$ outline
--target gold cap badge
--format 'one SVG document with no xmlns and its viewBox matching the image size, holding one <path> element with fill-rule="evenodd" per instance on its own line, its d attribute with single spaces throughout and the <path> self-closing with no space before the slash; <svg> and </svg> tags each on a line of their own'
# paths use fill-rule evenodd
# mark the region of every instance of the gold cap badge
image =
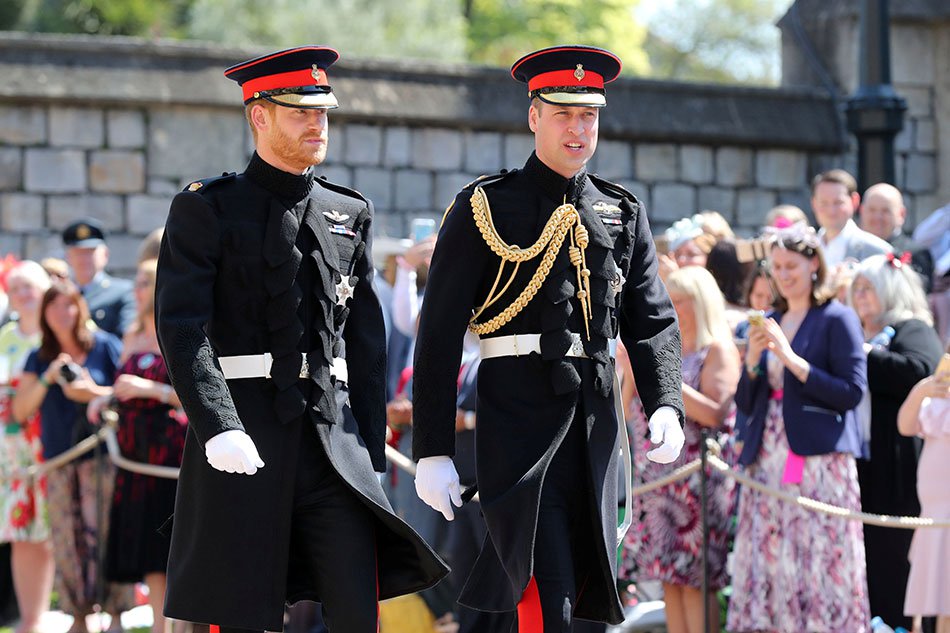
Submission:
<svg viewBox="0 0 950 633">
<path fill-rule="evenodd" d="M 201 182 L 193 182 L 188 186 L 188 190 L 192 192 L 199 190 L 203 185 Z"/>
<path fill-rule="evenodd" d="M 319 81 L 320 79 L 320 73 L 319 68 L 316 63 L 312 65 L 311 75 L 315 81 Z"/>
<path fill-rule="evenodd" d="M 76 232 L 76 236 L 78 240 L 84 240 L 90 237 L 91 231 L 89 227 L 84 224 L 82 224 L 77 227 Z"/>
<path fill-rule="evenodd" d="M 585 77 L 586 73 L 583 68 L 583 64 L 577 64 L 575 70 L 573 74 L 576 79 L 580 81 Z"/>
</svg>

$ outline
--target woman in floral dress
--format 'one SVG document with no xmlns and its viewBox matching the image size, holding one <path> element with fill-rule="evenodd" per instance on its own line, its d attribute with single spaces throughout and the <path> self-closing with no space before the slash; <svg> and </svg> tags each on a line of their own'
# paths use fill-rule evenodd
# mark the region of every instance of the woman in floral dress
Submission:
<svg viewBox="0 0 950 633">
<path fill-rule="evenodd" d="M 715 591 L 727 584 L 726 566 L 728 527 L 734 505 L 734 482 L 713 472 L 708 483 L 710 595 L 704 600 L 702 594 L 702 564 L 701 475 L 697 472 L 689 477 L 634 499 L 635 521 L 625 543 L 624 576 L 632 580 L 659 580 L 663 582 L 667 629 L 671 633 L 702 633 L 704 601 L 708 606 L 711 630 L 719 630 Z M 728 460 L 731 456 L 731 435 L 734 418 L 733 396 L 742 366 L 725 317 L 724 300 L 712 275 L 703 268 L 692 266 L 671 272 L 666 284 L 680 323 L 683 347 L 683 393 L 687 419 L 685 427 L 686 440 L 681 461 L 666 465 L 646 461 L 635 473 L 636 484 L 658 479 L 684 463 L 699 457 L 703 427 L 710 430 L 710 436 L 718 439 Z M 642 408 L 637 400 L 632 410 L 634 453 L 643 454 L 650 446 L 650 435 Z"/>
<path fill-rule="evenodd" d="M 154 291 L 156 260 L 146 260 L 139 265 L 135 286 L 138 315 L 125 337 L 124 361 L 117 371 L 112 393 L 98 398 L 91 403 L 87 411 L 91 422 L 97 422 L 103 406 L 112 400 L 116 401 L 119 418 L 117 437 L 122 455 L 132 461 L 161 466 L 180 467 L 188 421 L 177 411 L 180 403 L 173 389 L 157 341 L 154 318 Z M 153 632 L 160 633 L 166 628 L 162 613 L 165 590 L 169 540 L 157 531 L 174 511 L 177 480 L 149 476 L 120 469 L 117 473 L 110 517 L 110 528 L 106 559 L 106 577 L 113 582 L 146 582 L 153 611 Z"/>
<path fill-rule="evenodd" d="M 779 308 L 760 323 L 751 324 L 745 366 L 736 394 L 736 405 L 747 417 L 740 463 L 754 480 L 788 493 L 855 510 L 861 510 L 855 457 L 861 454 L 862 440 L 855 410 L 867 385 L 863 335 L 857 315 L 822 291 L 828 272 L 817 235 L 808 227 L 797 225 L 778 231 L 770 253 L 770 266 L 780 297 Z M 727 629 L 732 632 L 868 633 L 870 618 L 868 603 L 863 533 L 861 523 L 815 512 L 751 488 L 744 488 L 740 497 L 732 572 L 733 579 Z"/>
<path fill-rule="evenodd" d="M 16 633 L 28 633 L 37 627 L 41 614 L 49 608 L 54 572 L 49 521 L 47 513 L 46 478 L 41 477 L 34 480 L 8 477 L 12 474 L 36 464 L 42 460 L 39 416 L 35 415 L 21 424 L 13 419 L 11 405 L 27 355 L 40 344 L 40 306 L 43 294 L 50 285 L 49 277 L 36 262 L 24 261 L 14 267 L 5 279 L 12 309 L 19 317 L 0 328 L 0 419 L 3 423 L 3 435 L 0 441 L 0 510 L 0 542 L 12 542 L 11 566 L 20 617 Z"/>
</svg>

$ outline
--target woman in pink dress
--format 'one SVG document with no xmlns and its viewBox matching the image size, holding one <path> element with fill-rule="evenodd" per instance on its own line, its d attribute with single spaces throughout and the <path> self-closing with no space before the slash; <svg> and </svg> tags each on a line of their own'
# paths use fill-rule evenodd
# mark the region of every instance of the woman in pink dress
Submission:
<svg viewBox="0 0 950 633">
<path fill-rule="evenodd" d="M 919 436 L 924 438 L 924 447 L 918 463 L 917 491 L 921 506 L 921 516 L 944 521 L 950 520 L 950 495 L 947 491 L 947 483 L 950 479 L 950 348 L 935 375 L 920 381 L 912 390 L 898 413 L 898 429 L 904 436 Z M 934 616 L 938 618 L 937 633 L 950 633 L 950 531 L 944 528 L 922 528 L 915 531 L 909 555 L 911 565 L 904 606 L 905 614 L 913 616 Z"/>
</svg>

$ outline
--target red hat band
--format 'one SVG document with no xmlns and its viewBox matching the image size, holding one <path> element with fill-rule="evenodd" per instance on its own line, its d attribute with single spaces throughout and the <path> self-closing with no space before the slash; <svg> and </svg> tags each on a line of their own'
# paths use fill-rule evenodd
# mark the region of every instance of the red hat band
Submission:
<svg viewBox="0 0 950 633">
<path fill-rule="evenodd" d="M 598 73 L 583 69 L 579 64 L 577 68 L 545 72 L 532 77 L 528 82 L 528 89 L 530 93 L 540 89 L 551 87 L 558 87 L 581 86 L 604 90 L 604 77 Z"/>
<path fill-rule="evenodd" d="M 305 86 L 329 86 L 326 72 L 322 69 L 312 68 L 264 76 L 246 81 L 242 86 L 244 102 L 254 98 L 256 93 L 287 88 L 297 88 Z"/>
</svg>

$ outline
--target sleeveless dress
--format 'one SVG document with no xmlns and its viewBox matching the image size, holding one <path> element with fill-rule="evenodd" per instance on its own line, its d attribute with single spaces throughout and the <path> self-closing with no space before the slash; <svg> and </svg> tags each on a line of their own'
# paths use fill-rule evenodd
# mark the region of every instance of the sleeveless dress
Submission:
<svg viewBox="0 0 950 633">
<path fill-rule="evenodd" d="M 702 584 L 701 474 L 697 471 L 687 478 L 634 498 L 633 503 L 634 521 L 625 540 L 621 577 L 632 581 L 657 580 L 665 583 L 700 588 Z M 735 504 L 735 482 L 713 470 L 707 482 L 709 539 L 708 556 L 711 590 L 716 590 L 729 583 L 726 568 L 730 522 Z M 684 429 L 686 440 L 681 457 L 671 464 L 654 463 L 645 458 L 645 453 L 652 448 L 647 419 L 639 400 L 635 399 L 632 414 L 633 429 L 631 438 L 635 458 L 634 485 L 642 485 L 666 475 L 682 465 L 700 457 L 701 425 L 687 417 Z M 682 356 L 683 382 L 698 390 L 701 372 L 708 350 L 704 349 Z M 722 447 L 722 458 L 731 463 L 734 459 L 732 434 L 735 416 L 733 408 L 720 428 L 708 432 Z"/>
<path fill-rule="evenodd" d="M 727 629 L 734 633 L 765 631 L 815 633 L 869 633 L 870 621 L 862 524 L 806 509 L 752 489 L 743 489 L 739 500 L 738 521 L 732 564 L 732 595 L 729 607 Z M 855 510 L 861 507 L 855 457 L 847 453 L 831 453 L 805 457 L 800 483 L 782 483 L 789 451 L 782 408 L 783 364 L 769 353 L 768 376 L 772 391 L 759 454 L 745 472 L 755 480 L 790 493 Z"/>
<path fill-rule="evenodd" d="M 165 573 L 170 540 L 157 531 L 173 513 L 177 480 L 154 477 L 119 469 L 116 476 L 111 516 L 106 572 L 109 579 L 118 582 L 137 582 L 146 574 L 156 572 Z M 156 399 L 132 399 L 120 404 L 117 438 L 123 456 L 136 462 L 175 467 L 180 467 L 187 426 L 183 414 Z M 130 356 L 115 375 L 129 374 L 167 384 L 169 379 L 162 356 L 151 353 L 138 353 Z"/>
</svg>

